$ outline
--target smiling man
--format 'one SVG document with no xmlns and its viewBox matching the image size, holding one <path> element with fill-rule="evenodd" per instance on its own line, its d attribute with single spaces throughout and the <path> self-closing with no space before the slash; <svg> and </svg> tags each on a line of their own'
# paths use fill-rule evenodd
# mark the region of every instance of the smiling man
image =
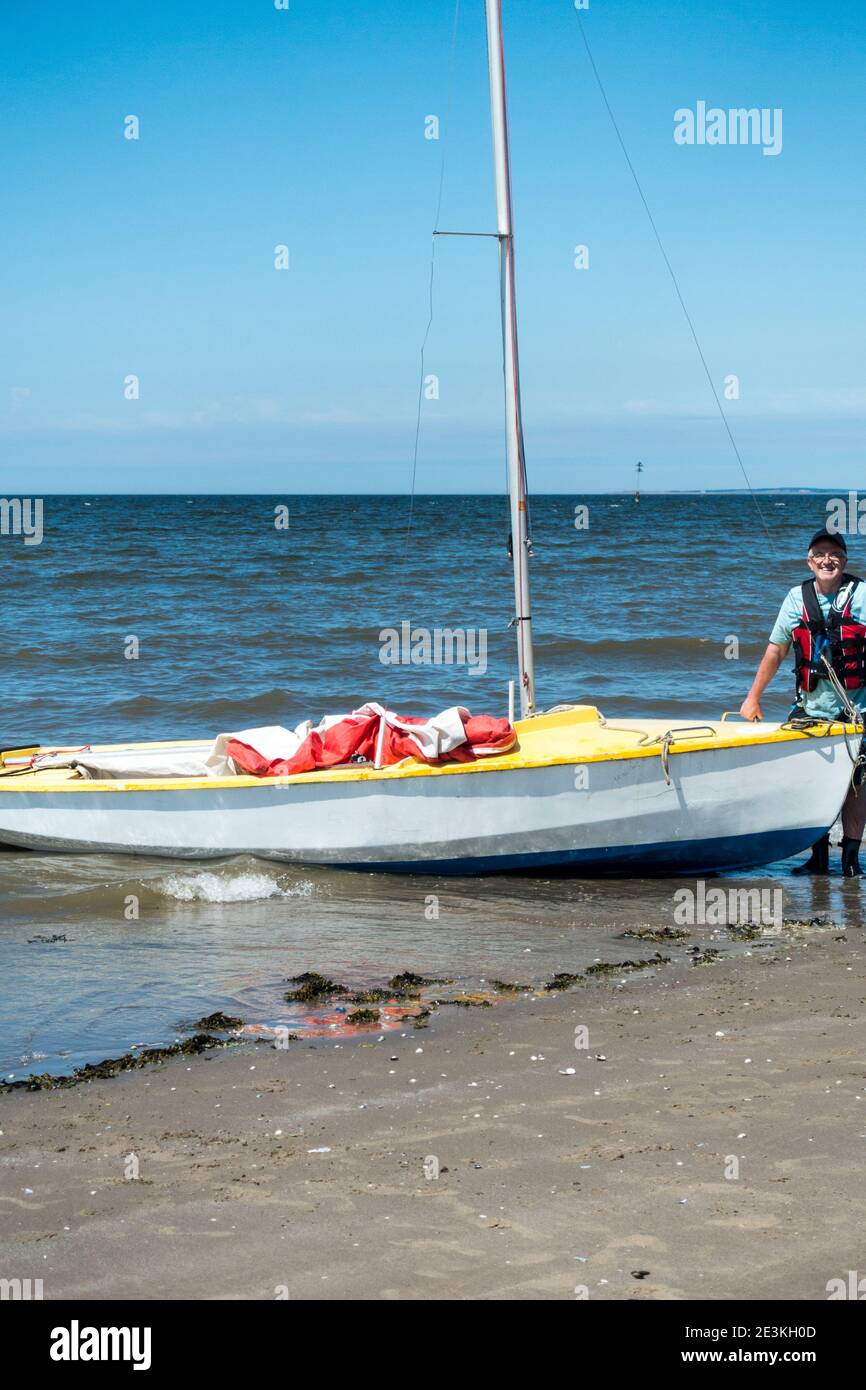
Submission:
<svg viewBox="0 0 866 1390">
<path fill-rule="evenodd" d="M 826 669 L 825 656 L 848 699 L 861 710 L 866 708 L 866 585 L 861 579 L 846 572 L 847 548 L 844 537 L 821 529 L 811 539 L 806 562 L 813 577 L 788 591 L 754 680 L 740 711 L 745 719 L 762 720 L 760 699 L 793 644 L 795 657 L 796 700 L 790 716 L 805 721 L 825 721 L 840 716 L 843 702 Z M 859 767 L 842 809 L 842 873 L 848 878 L 862 875 L 858 854 L 866 823 L 866 791 L 858 795 L 863 778 Z M 829 836 L 825 835 L 813 846 L 810 859 L 792 872 L 822 874 L 829 872 Z M 861 744 L 861 755 L 866 747 L 866 737 Z"/>
</svg>

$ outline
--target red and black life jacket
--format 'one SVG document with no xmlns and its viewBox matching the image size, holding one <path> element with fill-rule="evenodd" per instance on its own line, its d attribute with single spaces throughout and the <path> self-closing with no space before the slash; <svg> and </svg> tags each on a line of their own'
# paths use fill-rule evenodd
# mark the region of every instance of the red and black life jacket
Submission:
<svg viewBox="0 0 866 1390">
<path fill-rule="evenodd" d="M 851 617 L 851 605 L 857 587 L 864 581 L 846 573 L 825 621 L 815 591 L 815 580 L 807 580 L 802 585 L 802 616 L 792 633 L 797 691 L 814 692 L 819 680 L 827 680 L 828 676 L 821 657 L 825 654 L 841 684 L 848 690 L 866 685 L 866 626 Z"/>
</svg>

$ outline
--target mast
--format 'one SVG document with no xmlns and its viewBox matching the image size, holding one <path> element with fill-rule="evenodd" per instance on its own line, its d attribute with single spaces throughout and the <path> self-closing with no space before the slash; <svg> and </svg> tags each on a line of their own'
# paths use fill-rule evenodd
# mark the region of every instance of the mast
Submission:
<svg viewBox="0 0 866 1390">
<path fill-rule="evenodd" d="M 502 0 L 485 0 L 486 10 L 491 108 L 500 266 L 507 467 L 510 504 L 515 596 L 515 614 L 520 682 L 521 714 L 525 716 L 535 711 L 535 689 L 528 565 L 531 552 L 528 532 L 526 480 L 519 374 L 510 161 L 508 138 L 504 49 L 502 29 Z"/>
</svg>

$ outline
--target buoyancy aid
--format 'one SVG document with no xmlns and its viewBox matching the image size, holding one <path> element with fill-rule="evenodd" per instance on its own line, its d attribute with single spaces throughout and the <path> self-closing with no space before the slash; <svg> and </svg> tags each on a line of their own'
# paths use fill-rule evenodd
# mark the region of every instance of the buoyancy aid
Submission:
<svg viewBox="0 0 866 1390">
<path fill-rule="evenodd" d="M 800 621 L 792 633 L 797 691 L 814 692 L 819 681 L 828 679 L 821 655 L 826 655 L 836 676 L 846 689 L 856 689 L 866 684 L 866 626 L 851 617 L 851 605 L 856 589 L 863 581 L 858 577 L 846 573 L 825 621 L 816 595 L 814 579 L 802 583 L 802 612 Z"/>
</svg>

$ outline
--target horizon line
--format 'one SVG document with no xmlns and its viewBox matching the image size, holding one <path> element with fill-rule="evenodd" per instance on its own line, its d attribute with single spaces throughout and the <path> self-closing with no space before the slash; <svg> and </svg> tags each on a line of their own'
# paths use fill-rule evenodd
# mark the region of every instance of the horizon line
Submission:
<svg viewBox="0 0 866 1390">
<path fill-rule="evenodd" d="M 507 499 L 507 493 L 500 491 L 440 492 L 348 492 L 344 491 L 318 492 L 287 489 L 283 491 L 231 491 L 225 490 L 200 492 L 189 489 L 167 492 L 86 491 L 51 491 L 44 489 L 35 489 L 28 492 L 9 490 L 1 500 L 29 497 L 101 497 L 158 497 L 163 498 L 186 497 L 261 497 L 268 498 L 285 496 L 310 497 L 404 498 L 408 501 L 413 499 L 448 497 L 494 497 Z M 783 494 L 788 496 L 847 495 L 858 490 L 848 487 L 802 487 L 788 486 L 749 488 L 640 489 L 640 497 L 723 495 L 740 495 L 745 496 Z M 617 490 L 581 489 L 566 491 L 537 491 L 529 493 L 529 498 L 591 496 L 635 497 L 635 488 Z"/>
</svg>

